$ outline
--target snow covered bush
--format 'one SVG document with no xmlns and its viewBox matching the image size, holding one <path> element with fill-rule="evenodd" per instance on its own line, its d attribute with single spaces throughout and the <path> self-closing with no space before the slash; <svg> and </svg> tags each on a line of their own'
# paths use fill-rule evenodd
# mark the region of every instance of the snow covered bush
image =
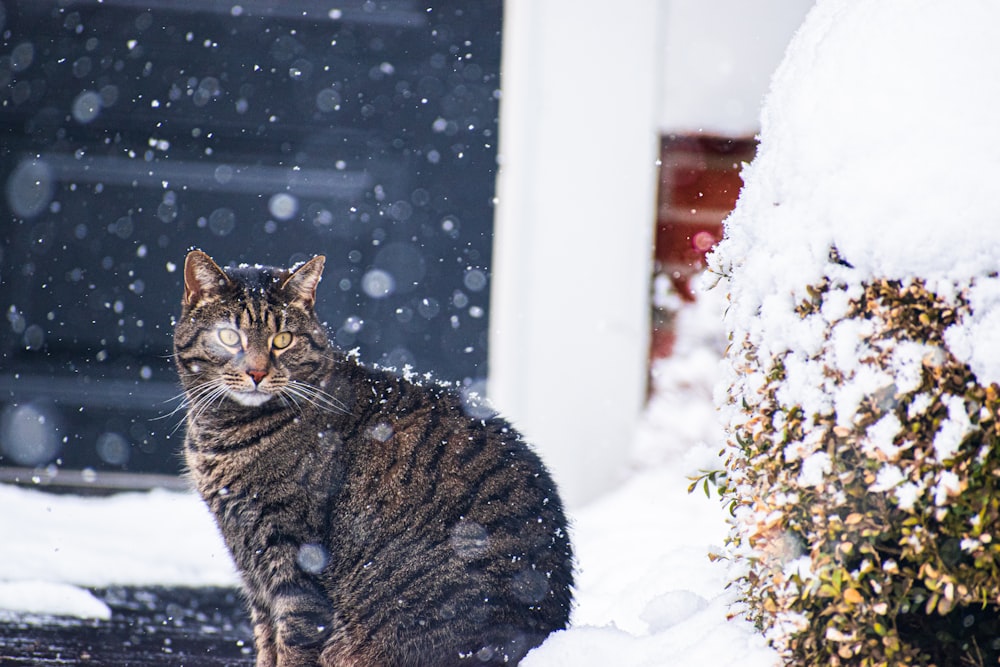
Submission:
<svg viewBox="0 0 1000 667">
<path fill-rule="evenodd" d="M 742 583 L 750 612 L 794 665 L 838 665 L 995 664 L 1000 653 L 995 620 L 1000 592 L 1000 510 L 1000 387 L 984 384 L 946 346 L 947 331 L 971 312 L 963 290 L 941 295 L 919 281 L 876 280 L 857 282 L 849 268 L 831 263 L 828 279 L 806 288 L 809 295 L 794 309 L 801 319 L 823 329 L 822 342 L 812 357 L 792 359 L 795 351 L 762 360 L 747 339 L 730 353 L 744 377 L 762 380 L 752 402 L 740 403 L 732 434 L 734 447 L 729 456 L 728 494 L 737 505 L 738 523 L 731 542 L 743 548 L 749 566 Z M 805 398 L 814 389 L 796 385 L 806 380 L 834 399 L 818 412 Z"/>
<path fill-rule="evenodd" d="M 726 475 L 722 490 L 734 513 L 728 554 L 741 568 L 736 581 L 748 616 L 757 622 L 788 665 L 995 665 L 1000 657 L 1000 347 L 1000 214 L 993 192 L 1000 181 L 1000 127 L 991 116 L 1000 100 L 1000 59 L 993 57 L 993 26 L 1000 25 L 1000 5 L 932 0 L 819 0 L 787 51 L 763 110 L 760 151 L 744 172 L 745 187 L 711 263 L 729 297 L 727 379 L 717 398 L 727 424 Z"/>
</svg>

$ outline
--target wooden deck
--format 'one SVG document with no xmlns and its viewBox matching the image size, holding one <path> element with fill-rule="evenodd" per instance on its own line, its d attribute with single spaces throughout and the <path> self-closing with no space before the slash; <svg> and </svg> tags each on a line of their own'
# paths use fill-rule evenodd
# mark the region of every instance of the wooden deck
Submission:
<svg viewBox="0 0 1000 667">
<path fill-rule="evenodd" d="M 67 665 L 232 667 L 253 665 L 252 631 L 238 590 L 226 588 L 141 588 L 117 587 L 91 591 L 112 609 L 112 617 L 106 621 L 41 616 L 0 612 L 0 665 L 62 666 Z"/>
</svg>

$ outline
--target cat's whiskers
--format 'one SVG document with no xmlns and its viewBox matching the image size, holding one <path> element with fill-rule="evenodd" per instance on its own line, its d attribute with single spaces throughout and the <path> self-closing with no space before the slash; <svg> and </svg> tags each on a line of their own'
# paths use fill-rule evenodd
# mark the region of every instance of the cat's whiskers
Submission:
<svg viewBox="0 0 1000 667">
<path fill-rule="evenodd" d="M 170 431 L 169 435 L 173 435 L 178 431 L 185 421 L 186 411 L 189 404 L 184 395 L 184 394 L 163 401 L 167 403 L 178 400 L 182 401 L 178 405 L 168 412 L 159 416 L 151 418 L 151 421 L 157 421 L 169 419 L 181 413 L 174 426 Z"/>
<path fill-rule="evenodd" d="M 188 408 L 188 413 L 193 420 L 197 420 L 211 407 L 224 397 L 229 390 L 224 378 L 216 377 L 192 388 L 188 394 L 182 406 Z"/>
<path fill-rule="evenodd" d="M 283 384 L 272 388 L 273 395 L 277 397 L 286 408 L 294 408 L 301 416 L 303 413 L 302 406 L 294 393 L 287 391 L 287 384 Z"/>
<path fill-rule="evenodd" d="M 199 405 L 194 407 L 197 411 L 192 419 L 193 422 L 201 419 L 202 415 L 211 408 L 223 398 L 227 392 L 226 387 L 220 387 L 211 394 Z"/>
<path fill-rule="evenodd" d="M 182 391 L 174 396 L 163 401 L 163 404 L 169 404 L 175 402 L 179 402 L 176 406 L 168 412 L 152 418 L 152 421 L 156 421 L 170 418 L 179 412 L 186 410 L 189 404 L 186 392 Z"/>
<path fill-rule="evenodd" d="M 311 405 L 321 410 L 331 412 L 339 412 L 343 414 L 351 414 L 342 401 L 309 383 L 292 379 L 279 392 L 286 395 L 298 405 L 296 398 L 302 399 Z"/>
<path fill-rule="evenodd" d="M 185 394 L 185 405 L 191 405 L 198 404 L 202 398 L 212 391 L 224 385 L 223 378 L 213 378 L 191 388 L 191 390 Z"/>
<path fill-rule="evenodd" d="M 189 391 L 182 391 L 174 396 L 163 401 L 164 405 L 177 402 L 176 406 L 168 412 L 151 419 L 151 421 L 156 421 L 169 419 L 179 413 L 183 413 L 169 434 L 172 435 L 178 431 L 185 421 L 186 413 L 189 407 L 199 405 L 201 400 L 210 392 L 216 389 L 216 385 L 219 383 L 219 379 L 213 379 L 195 386 Z"/>
<path fill-rule="evenodd" d="M 292 398 L 282 391 L 279 391 L 275 394 L 285 408 L 295 408 L 301 416 L 303 414 L 300 405 Z"/>
</svg>

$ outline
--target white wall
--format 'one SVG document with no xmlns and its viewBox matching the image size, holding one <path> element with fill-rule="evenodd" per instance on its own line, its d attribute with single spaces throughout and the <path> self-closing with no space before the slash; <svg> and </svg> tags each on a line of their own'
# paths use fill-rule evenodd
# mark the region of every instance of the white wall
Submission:
<svg viewBox="0 0 1000 667">
<path fill-rule="evenodd" d="M 649 325 L 649 294 L 658 142 L 655 115 L 658 94 L 654 65 L 658 57 L 657 20 L 660 4 L 654 0 L 612 3 L 596 0 L 508 0 L 505 11 L 500 138 L 501 169 L 499 178 L 491 310 L 490 395 L 495 405 L 528 436 L 553 470 L 567 504 L 578 505 L 609 489 L 624 473 L 633 428 L 644 401 Z"/>
<path fill-rule="evenodd" d="M 661 30 L 661 50 L 656 67 L 662 82 L 658 104 L 658 126 L 665 131 L 699 132 L 738 137 L 755 135 L 759 128 L 759 116 L 762 100 L 768 89 L 772 73 L 782 59 L 786 46 L 813 4 L 813 0 L 664 0 Z"/>
<path fill-rule="evenodd" d="M 787 42 L 813 2 L 803 0 L 505 0 L 498 194 L 492 286 L 489 393 L 495 405 L 527 435 L 553 470 L 567 503 L 578 506 L 611 488 L 626 472 L 634 427 L 645 400 L 649 328 L 652 239 L 655 225 L 658 140 L 661 131 L 701 131 L 742 135 L 756 133 L 760 101 Z"/>
</svg>

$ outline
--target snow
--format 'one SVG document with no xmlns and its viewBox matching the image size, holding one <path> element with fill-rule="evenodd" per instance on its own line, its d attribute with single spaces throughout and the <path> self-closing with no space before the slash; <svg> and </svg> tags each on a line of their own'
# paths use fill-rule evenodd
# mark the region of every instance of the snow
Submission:
<svg viewBox="0 0 1000 667">
<path fill-rule="evenodd" d="M 0 620 L 3 616 L 3 611 L 33 614 L 41 616 L 50 616 L 57 615 L 106 620 L 111 618 L 111 611 L 107 605 L 87 590 L 68 584 L 46 581 L 15 581 L 11 582 L 0 582 Z"/>
<path fill-rule="evenodd" d="M 866 430 L 866 440 L 863 444 L 866 454 L 874 458 L 885 459 L 894 462 L 899 456 L 900 448 L 892 442 L 903 426 L 896 414 L 890 413 L 880 419 Z"/>
<path fill-rule="evenodd" d="M 722 562 L 712 562 L 707 556 L 718 550 L 725 533 L 724 512 L 715 498 L 708 500 L 700 490 L 688 495 L 682 466 L 675 463 L 637 475 L 621 488 L 581 511 L 574 518 L 574 534 L 580 571 L 577 589 L 578 600 L 571 629 L 554 635 L 523 662 L 524 667 L 597 666 L 616 664 L 635 666 L 674 665 L 739 664 L 749 667 L 769 667 L 775 664 L 774 653 L 744 620 L 727 620 L 732 596 L 726 589 L 727 567 Z"/>
<path fill-rule="evenodd" d="M 905 477 L 899 467 L 894 465 L 883 465 L 877 474 L 875 483 L 869 487 L 869 491 L 876 492 L 892 490 L 905 481 Z"/>
<path fill-rule="evenodd" d="M 827 452 L 814 452 L 802 460 L 801 469 L 798 480 L 798 484 L 802 487 L 819 487 L 823 485 L 825 476 L 829 474 L 832 468 L 832 464 L 830 456 Z"/>
<path fill-rule="evenodd" d="M 948 415 L 941 424 L 940 428 L 936 434 L 933 443 L 935 455 L 939 461 L 945 461 L 953 458 L 960 444 L 973 428 L 972 424 L 966 411 L 966 407 L 963 400 L 959 397 L 951 395 L 943 398 L 948 408 Z"/>
<path fill-rule="evenodd" d="M 658 126 L 664 132 L 687 132 L 696 131 L 723 136 L 752 136 L 758 129 L 761 100 L 768 87 L 769 77 L 781 59 L 784 48 L 809 9 L 809 3 L 783 0 L 757 0 L 751 3 L 740 0 L 659 0 L 659 22 L 663 70 L 659 94 Z"/>
<path fill-rule="evenodd" d="M 195 495 L 162 490 L 117 495 L 103 498 L 53 494 L 35 490 L 0 485 L 0 506 L 6 508 L 0 519 L 0 609 L 106 619 L 108 610 L 85 589 L 117 585 L 236 585 L 237 579 L 232 562 L 206 508 Z"/>
<path fill-rule="evenodd" d="M 819 0 L 792 41 L 773 78 L 761 117 L 761 146 L 757 157 L 744 173 L 745 185 L 737 208 L 728 223 L 725 255 L 743 264 L 732 281 L 742 292 L 732 300 L 741 317 L 795 292 L 798 286 L 818 282 L 831 245 L 861 274 L 903 279 L 918 275 L 940 280 L 994 272 L 1000 249 L 1000 225 L 996 225 L 994 186 L 1000 167 L 1000 125 L 994 122 L 993 111 L 1000 100 L 1000 61 L 994 56 L 1000 7 L 993 3 L 950 3 L 937 0 Z"/>
<path fill-rule="evenodd" d="M 1000 351 L 1000 280 L 988 279 L 979 281 L 967 291 L 972 314 L 966 322 L 950 327 L 945 333 L 945 339 L 950 351 L 959 360 L 969 364 L 973 371 L 983 383 L 1000 382 L 1000 353 L 989 353 Z"/>
</svg>

